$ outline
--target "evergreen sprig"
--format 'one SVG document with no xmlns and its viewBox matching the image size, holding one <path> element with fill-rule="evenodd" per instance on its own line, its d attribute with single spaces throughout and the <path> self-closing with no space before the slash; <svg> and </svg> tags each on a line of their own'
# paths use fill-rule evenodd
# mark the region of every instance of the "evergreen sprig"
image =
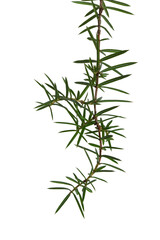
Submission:
<svg viewBox="0 0 160 240">
<path fill-rule="evenodd" d="M 113 143 L 115 136 L 126 137 L 120 132 L 124 129 L 113 123 L 115 119 L 124 117 L 111 113 L 119 107 L 119 105 L 115 105 L 111 107 L 105 107 L 107 103 L 131 102 L 123 99 L 105 99 L 97 94 L 100 92 L 105 92 L 106 89 L 124 94 L 129 94 L 125 91 L 114 87 L 112 87 L 112 83 L 128 78 L 130 74 L 123 74 L 120 69 L 135 64 L 135 62 L 127 62 L 114 65 L 109 64 L 109 60 L 116 59 L 127 52 L 127 50 L 112 49 L 101 48 L 101 45 L 106 41 L 110 39 L 111 35 L 110 31 L 114 29 L 109 19 L 109 15 L 110 11 L 116 11 L 127 14 L 133 14 L 121 8 L 130 6 L 126 3 L 113 0 L 83 0 L 79 1 L 72 1 L 75 3 L 90 9 L 88 10 L 85 16 L 85 20 L 78 26 L 84 28 L 79 34 L 88 33 L 88 40 L 92 42 L 96 52 L 96 59 L 89 58 L 75 61 L 75 63 L 84 65 L 85 73 L 85 80 L 74 82 L 77 84 L 82 86 L 82 90 L 75 91 L 71 87 L 66 77 L 63 80 L 65 87 L 65 92 L 60 91 L 55 83 L 46 75 L 48 82 L 43 85 L 37 81 L 36 81 L 45 92 L 48 98 L 46 102 L 39 102 L 35 109 L 38 111 L 46 108 L 50 109 L 52 120 L 53 116 L 52 107 L 57 106 L 63 108 L 68 114 L 70 117 L 70 122 L 56 122 L 56 123 L 70 126 L 71 129 L 63 130 L 60 133 L 71 132 L 72 136 L 66 146 L 67 148 L 74 142 L 76 142 L 76 146 L 84 151 L 86 159 L 89 161 L 90 167 L 89 171 L 87 175 L 77 168 L 77 172 L 70 177 L 67 176 L 65 181 L 51 181 L 54 185 L 54 187 L 50 187 L 51 190 L 63 190 L 67 192 L 66 196 L 57 208 L 56 213 L 58 212 L 71 196 L 73 196 L 82 216 L 84 217 L 84 201 L 87 193 L 92 193 L 95 189 L 95 183 L 98 181 L 108 182 L 102 176 L 101 178 L 102 173 L 109 173 L 117 170 L 124 171 L 117 166 L 121 160 L 115 156 L 111 156 L 108 152 L 114 149 L 121 149 L 121 148 L 113 145 Z M 105 38 L 101 38 L 102 31 L 106 34 Z M 105 104 L 101 110 L 98 110 L 98 106 Z M 97 24 L 92 25 L 92 20 L 96 20 Z M 109 76 L 115 74 L 115 76 Z M 104 153 L 106 150 L 107 154 Z"/>
</svg>

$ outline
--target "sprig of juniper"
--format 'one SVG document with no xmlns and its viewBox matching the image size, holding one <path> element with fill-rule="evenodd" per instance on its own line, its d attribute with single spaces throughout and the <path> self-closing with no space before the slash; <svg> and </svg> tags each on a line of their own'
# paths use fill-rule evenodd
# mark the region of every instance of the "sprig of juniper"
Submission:
<svg viewBox="0 0 160 240">
<path fill-rule="evenodd" d="M 77 139 L 76 146 L 83 150 L 90 164 L 90 170 L 87 175 L 77 168 L 78 174 L 73 173 L 73 177 L 66 177 L 67 181 L 50 181 L 53 183 L 58 185 L 56 187 L 48 188 L 54 190 L 64 190 L 68 192 L 64 199 L 57 208 L 56 214 L 66 202 L 72 194 L 82 215 L 84 218 L 84 201 L 87 192 L 91 193 L 95 188 L 95 182 L 98 181 L 108 182 L 103 178 L 98 176 L 104 173 L 108 173 L 117 170 L 124 171 L 117 166 L 120 160 L 119 158 L 103 153 L 107 150 L 110 151 L 114 149 L 122 149 L 112 145 L 115 135 L 125 137 L 121 132 L 123 129 L 113 123 L 114 119 L 124 117 L 109 113 L 120 106 L 115 105 L 99 111 L 96 106 L 112 102 L 131 102 L 126 100 L 120 100 L 104 99 L 98 96 L 99 91 L 103 92 L 106 89 L 119 92 L 123 94 L 128 94 L 128 93 L 118 88 L 110 87 L 111 84 L 129 77 L 130 74 L 125 75 L 120 72 L 119 69 L 135 64 L 135 62 L 129 62 L 112 65 L 108 64 L 109 60 L 117 57 L 127 52 L 127 50 L 122 50 L 101 48 L 102 43 L 108 40 L 111 36 L 110 30 L 114 29 L 109 20 L 109 14 L 110 10 L 128 14 L 133 14 L 125 10 L 121 9 L 121 7 L 129 7 L 129 5 L 125 3 L 113 0 L 81 0 L 72 2 L 91 8 L 90 9 L 85 16 L 86 20 L 78 27 L 85 27 L 80 33 L 88 33 L 88 40 L 92 42 L 96 51 L 96 59 L 89 58 L 87 59 L 74 61 L 75 63 L 84 64 L 85 73 L 85 77 L 84 81 L 77 81 L 75 84 L 82 85 L 83 89 L 76 92 L 69 85 L 67 78 L 63 78 L 65 86 L 65 93 L 59 90 L 56 84 L 46 75 L 48 82 L 44 85 L 36 81 L 43 89 L 49 100 L 45 102 L 38 102 L 37 111 L 41 110 L 45 108 L 49 108 L 53 119 L 52 107 L 57 106 L 63 108 L 69 115 L 72 121 L 68 122 L 58 122 L 56 123 L 72 126 L 72 129 L 63 130 L 61 133 L 68 132 L 73 132 L 73 137 L 68 141 L 67 148 L 75 140 Z M 101 38 L 101 32 L 104 31 L 108 38 Z M 94 20 L 98 21 L 96 25 L 88 25 Z M 117 76 L 110 78 L 110 73 L 113 73 Z M 91 155 L 96 159 L 96 163 L 92 160 Z M 92 30 L 96 31 L 95 37 Z M 105 22 L 106 26 L 102 26 Z M 103 158 L 105 162 L 101 162 Z M 105 4 L 112 4 L 109 6 Z M 87 144 L 82 144 L 82 142 Z"/>
</svg>

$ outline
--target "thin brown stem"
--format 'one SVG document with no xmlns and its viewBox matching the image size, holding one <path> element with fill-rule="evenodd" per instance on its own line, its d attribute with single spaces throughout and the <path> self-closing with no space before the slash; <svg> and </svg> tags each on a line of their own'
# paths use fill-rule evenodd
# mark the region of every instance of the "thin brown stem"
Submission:
<svg viewBox="0 0 160 240">
<path fill-rule="evenodd" d="M 98 130 L 99 142 L 99 152 L 98 159 L 97 163 L 95 167 L 90 174 L 84 181 L 80 183 L 74 188 L 73 189 L 70 193 L 72 193 L 80 186 L 82 186 L 82 184 L 87 183 L 89 179 L 93 176 L 97 169 L 101 161 L 102 155 L 102 147 L 101 130 L 101 126 L 98 120 L 97 113 L 97 104 L 96 104 L 98 93 L 99 76 L 100 72 L 100 53 L 101 31 L 101 21 L 103 9 L 103 0 L 100 0 L 99 11 L 98 18 L 98 22 L 97 39 L 98 42 L 97 47 L 98 47 L 97 54 L 97 65 L 96 82 L 95 90 L 94 103 L 94 114 L 93 118 L 95 121 L 95 125 Z"/>
<path fill-rule="evenodd" d="M 98 44 L 97 43 L 98 47 L 97 45 L 98 48 L 97 53 L 98 51 L 97 58 L 97 67 L 96 80 L 95 97 L 95 102 L 97 101 L 98 89 L 99 79 L 100 63 L 100 46 L 101 38 L 100 40 L 101 32 L 101 20 L 103 9 L 103 0 L 100 0 L 100 6 L 99 10 L 98 23 L 97 38 Z M 99 149 L 99 158 L 96 166 L 94 170 L 94 172 L 95 172 L 101 160 L 102 152 L 102 148 L 101 131 L 101 127 L 98 121 L 98 119 L 96 115 L 97 113 L 97 106 L 98 105 L 94 104 L 94 117 L 98 131 L 99 139 L 100 148 Z"/>
</svg>

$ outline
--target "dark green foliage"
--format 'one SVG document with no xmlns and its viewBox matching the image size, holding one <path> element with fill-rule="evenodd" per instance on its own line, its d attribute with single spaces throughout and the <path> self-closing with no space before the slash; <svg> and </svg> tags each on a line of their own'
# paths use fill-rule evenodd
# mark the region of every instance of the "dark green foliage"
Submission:
<svg viewBox="0 0 160 240">
<path fill-rule="evenodd" d="M 67 195 L 57 209 L 56 214 L 62 207 L 72 194 L 80 212 L 84 218 L 84 202 L 87 194 L 92 193 L 95 188 L 94 184 L 98 181 L 108 182 L 104 178 L 108 177 L 108 173 L 114 172 L 115 170 L 124 171 L 118 165 L 121 160 L 118 158 L 109 154 L 113 150 L 121 150 L 121 147 L 116 147 L 112 144 L 116 136 L 119 137 L 126 137 L 120 132 L 124 129 L 120 127 L 114 121 L 120 118 L 125 118 L 114 113 L 119 106 L 111 106 L 108 104 L 116 102 L 126 103 L 131 101 L 124 99 L 109 99 L 103 98 L 105 90 L 127 95 L 129 93 L 111 85 L 117 82 L 127 78 L 131 75 L 129 74 L 123 74 L 120 70 L 136 63 L 137 62 L 129 62 L 121 63 L 117 62 L 113 65 L 109 61 L 117 61 L 129 50 L 107 49 L 104 41 L 108 41 L 111 36 L 110 31 L 115 30 L 109 19 L 110 11 L 115 11 L 128 14 L 133 14 L 122 8 L 130 6 L 126 3 L 114 0 L 83 0 L 79 1 L 72 1 L 80 6 L 84 6 L 87 10 L 84 21 L 78 26 L 83 28 L 80 34 L 86 33 L 88 39 L 92 44 L 96 53 L 96 59 L 91 59 L 89 56 L 88 59 L 74 61 L 84 65 L 84 80 L 75 82 L 80 89 L 76 92 L 70 85 L 67 78 L 63 78 L 65 92 L 61 91 L 56 84 L 51 80 L 49 76 L 45 74 L 47 81 L 44 85 L 36 81 L 46 94 L 47 98 L 46 102 L 39 102 L 35 109 L 38 111 L 49 107 L 52 119 L 53 117 L 52 109 L 56 106 L 63 108 L 68 114 L 69 120 L 55 122 L 58 124 L 71 127 L 67 129 L 63 129 L 60 133 L 67 133 L 71 134 L 67 147 L 74 143 L 76 147 L 84 151 L 82 157 L 86 159 L 88 164 L 88 170 L 84 172 L 78 168 L 76 172 L 70 177 L 66 176 L 66 181 L 50 181 L 54 185 L 48 189 L 55 190 L 62 190 L 67 191 Z M 104 34 L 106 37 L 102 39 L 101 34 Z M 100 47 L 103 43 L 104 48 Z M 99 110 L 99 105 L 101 105 Z"/>
</svg>

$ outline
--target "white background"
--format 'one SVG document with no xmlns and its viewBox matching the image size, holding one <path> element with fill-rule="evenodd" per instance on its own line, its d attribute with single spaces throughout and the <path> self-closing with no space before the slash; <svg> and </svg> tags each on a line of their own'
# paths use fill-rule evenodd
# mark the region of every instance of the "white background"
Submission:
<svg viewBox="0 0 160 240">
<path fill-rule="evenodd" d="M 64 196 L 63 192 L 53 192 L 46 189 L 50 186 L 49 181 L 55 179 L 63 180 L 66 175 L 71 175 L 75 168 L 80 166 L 87 168 L 88 164 L 81 153 L 73 146 L 65 151 L 65 146 L 68 140 L 68 136 L 58 134 L 60 126 L 53 124 L 48 111 L 35 112 L 35 102 L 44 98 L 43 92 L 33 80 L 36 79 L 43 83 L 46 80 L 43 73 L 47 73 L 61 88 L 62 82 L 61 77 L 67 76 L 71 84 L 77 80 L 82 80 L 83 67 L 72 63 L 75 60 L 87 57 L 94 51 L 86 39 L 86 35 L 78 36 L 78 25 L 82 22 L 85 8 L 71 3 L 71 1 L 31 0 L 24 1 L 20 0 L 0 0 L 0 103 L 1 107 L 0 128 L 0 196 L 0 238 L 4 240 L 17 239 L 30 240 L 34 239 L 43 240 L 81 239 L 140 240 L 160 240 L 159 223 L 160 219 L 159 194 L 160 175 L 159 138 L 160 133 L 159 126 L 160 119 L 159 112 L 159 80 L 159 70 L 160 40 L 159 27 L 160 17 L 159 10 L 160 6 L 159 1 L 137 1 L 125 1 L 131 3 L 134 16 L 117 13 L 111 14 L 111 20 L 116 30 L 113 34 L 113 38 L 106 47 L 125 49 L 131 49 L 124 57 L 125 61 L 138 61 L 139 63 L 123 72 L 133 74 L 131 78 L 121 83 L 121 87 L 130 92 L 129 98 L 134 104 L 126 105 L 122 104 L 121 112 L 128 118 L 123 123 L 127 137 L 121 144 L 125 148 L 123 153 L 114 152 L 123 156 L 122 167 L 126 170 L 126 174 L 117 172 L 107 176 L 108 184 L 101 183 L 97 184 L 97 190 L 93 194 L 89 194 L 86 203 L 85 219 L 82 218 L 73 199 L 69 200 L 58 214 L 54 215 L 55 209 Z M 64 116 L 55 109 L 55 120 L 64 120 Z M 117 93 L 117 97 L 124 97 Z"/>
</svg>

